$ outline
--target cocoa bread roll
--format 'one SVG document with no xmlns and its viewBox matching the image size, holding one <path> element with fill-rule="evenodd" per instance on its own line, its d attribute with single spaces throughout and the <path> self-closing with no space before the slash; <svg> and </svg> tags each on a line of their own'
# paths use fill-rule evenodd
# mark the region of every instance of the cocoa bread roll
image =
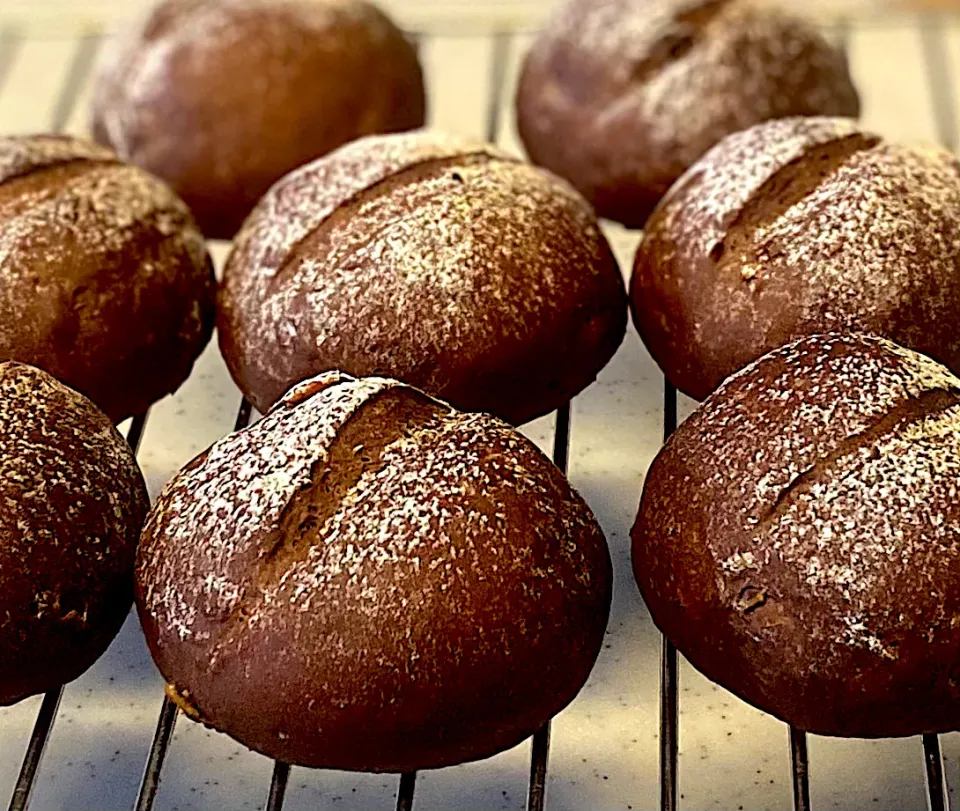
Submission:
<svg viewBox="0 0 960 811">
<path fill-rule="evenodd" d="M 686 173 L 651 217 L 637 254 L 631 288 L 634 321 L 649 350 L 674 386 L 701 400 L 731 374 L 775 347 L 810 333 L 857 331 L 875 333 L 933 357 L 953 369 L 960 369 L 960 212 L 960 164 L 955 156 L 943 149 L 906 147 L 888 142 L 845 119 L 810 119 L 772 121 L 727 138 Z"/>
<path fill-rule="evenodd" d="M 93 400 L 115 422 L 145 411 L 154 401 L 179 388 L 213 332 L 215 280 L 203 239 L 186 207 L 165 184 L 137 168 L 122 163 L 112 151 L 80 140 L 56 136 L 0 137 L 0 361 L 12 360 L 38 366 Z"/>
<path fill-rule="evenodd" d="M 38 369 L 18 363 L 0 362 L 0 705 L 8 705 L 34 694 L 45 692 L 79 677 L 106 649 L 122 625 L 132 603 L 132 573 L 138 536 L 149 505 L 145 486 L 131 449 L 109 421 L 91 402 Z"/>
<path fill-rule="evenodd" d="M 823 37 L 811 23 L 764 0 L 568 0 L 534 44 L 523 65 L 516 102 L 520 136 L 532 160 L 571 181 L 594 205 L 600 215 L 639 228 L 675 180 L 695 161 L 725 136 L 771 118 L 819 115 L 858 116 L 860 105 L 843 53 Z"/>
<path fill-rule="evenodd" d="M 218 334 L 222 351 L 237 384 L 259 410 L 264 411 L 292 385 L 322 371 L 339 369 L 358 376 L 382 375 L 401 379 L 464 410 L 492 412 L 516 425 L 559 407 L 592 382 L 622 342 L 626 320 L 625 287 L 612 254 L 587 203 L 563 181 L 481 143 L 424 132 L 362 139 L 292 173 L 272 188 L 248 220 L 227 263 L 219 295 Z"/>
<path fill-rule="evenodd" d="M 877 337 L 834 334 L 808 337 L 770 353 L 726 381 L 675 433 L 655 460 L 647 476 L 633 538 L 633 570 L 655 622 L 701 672 L 754 705 L 802 729 L 822 734 L 865 737 L 900 736 L 959 729 L 960 725 L 960 474 L 960 380 L 934 360 Z"/>
<path fill-rule="evenodd" d="M 561 474 L 533 444 L 492 416 L 461 413 L 397 381 L 327 373 L 294 387 L 262 421 L 213 445 L 170 482 L 156 503 L 142 535 L 136 570 L 137 605 L 151 653 L 168 683 L 168 693 L 192 717 L 271 757 L 294 764 L 361 771 L 405 771 L 444 766 L 488 756 L 519 743 L 570 702 L 583 685 L 601 648 L 611 599 L 611 563 L 602 533 L 590 511 Z"/>
<path fill-rule="evenodd" d="M 285 173 L 362 135 L 415 129 L 425 121 L 425 89 L 416 52 L 393 22 L 371 3 L 356 0 L 165 0 L 156 4 L 143 20 L 114 45 L 99 74 L 93 110 L 93 129 L 97 140 L 116 149 L 122 156 L 167 180 L 191 207 L 205 233 L 212 238 L 231 238 L 260 197 Z"/>
</svg>

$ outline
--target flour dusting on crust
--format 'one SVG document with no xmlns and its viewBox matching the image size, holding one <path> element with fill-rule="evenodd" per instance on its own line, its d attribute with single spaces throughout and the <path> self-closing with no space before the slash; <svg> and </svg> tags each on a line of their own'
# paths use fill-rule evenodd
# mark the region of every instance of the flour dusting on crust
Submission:
<svg viewBox="0 0 960 811">
<path fill-rule="evenodd" d="M 523 73 L 521 111 L 523 130 L 532 137 L 535 150 L 558 151 L 578 174 L 576 185 L 610 184 L 610 194 L 619 182 L 622 191 L 637 183 L 668 184 L 726 134 L 784 115 L 853 115 L 859 106 L 842 53 L 825 40 L 812 23 L 764 0 L 575 0 L 563 4 L 534 46 Z M 574 124 L 581 130 L 581 137 L 569 137 Z M 585 151 L 590 160 L 577 159 L 577 151 Z"/>
<path fill-rule="evenodd" d="M 572 336 L 579 333 L 591 312 L 619 320 L 620 280 L 591 208 L 568 184 L 550 174 L 510 158 L 483 144 L 425 132 L 363 138 L 297 171 L 275 185 L 248 220 L 227 263 L 220 298 L 220 330 L 241 357 L 225 352 L 232 371 L 258 406 L 270 405 L 269 390 L 278 396 L 290 382 L 322 368 L 347 368 L 359 374 L 389 373 L 433 392 L 444 392 L 453 374 L 458 388 L 465 367 L 481 368 L 505 344 L 516 354 L 537 352 L 547 331 L 566 323 Z M 283 351 L 263 351 L 264 338 Z M 502 362 L 506 376 L 516 374 Z"/>
<path fill-rule="evenodd" d="M 242 634 L 273 624 L 278 632 L 294 634 L 321 607 L 342 600 L 345 615 L 364 615 L 375 625 L 414 608 L 415 591 L 401 584 L 424 571 L 421 599 L 431 598 L 430 588 L 454 590 L 463 577 L 485 579 L 515 576 L 536 581 L 573 572 L 563 587 L 570 592 L 591 589 L 594 574 L 576 564 L 584 553 L 576 541 L 599 532 L 589 510 L 533 445 L 502 422 L 488 415 L 460 413 L 398 382 L 380 378 L 354 379 L 335 371 L 298 385 L 257 424 L 220 440 L 164 488 L 145 527 L 138 565 L 142 607 L 161 628 L 170 629 L 182 640 L 202 641 L 215 636 L 214 659 L 221 648 L 233 650 Z M 382 394 L 393 391 L 429 404 L 432 415 L 385 446 L 377 462 L 354 481 L 317 532 L 316 540 L 264 580 L 262 573 L 271 569 L 273 549 L 268 543 L 281 518 L 308 485 L 324 477 L 338 433 Z M 517 509 L 498 503 L 503 497 L 524 505 L 523 514 L 540 515 L 544 526 L 511 527 L 509 517 Z M 530 548 L 496 549 L 517 531 L 530 533 Z M 305 617 L 283 632 L 290 618 L 283 605 L 292 604 Z M 484 574 L 482 560 L 492 553 L 501 562 Z M 303 650 L 303 658 L 336 654 Z M 242 606 L 243 624 L 231 623 Z M 362 444 L 353 453 L 363 456 Z"/>
<path fill-rule="evenodd" d="M 42 135 L 32 136 L 11 136 L 3 139 L 0 143 L 0 184 L 27 173 L 75 161 L 84 161 L 100 164 L 118 163 L 117 155 L 111 150 L 93 143 L 79 140 L 68 136 Z"/>
<path fill-rule="evenodd" d="M 902 571 L 960 567 L 960 515 L 953 509 L 960 486 L 960 380 L 938 363 L 880 338 L 832 335 L 811 337 L 775 351 L 727 381 L 685 425 L 674 452 L 690 452 L 690 441 L 698 443 L 705 472 L 703 499 L 726 499 L 743 522 L 720 531 L 708 542 L 720 568 L 732 579 L 718 579 L 718 588 L 725 592 L 742 588 L 741 576 L 764 581 L 768 567 L 792 573 L 805 596 L 835 610 L 831 644 L 862 646 L 882 657 L 896 657 L 883 640 L 896 632 L 900 619 L 890 614 L 889 590 L 898 588 Z M 869 433 L 886 416 L 933 392 L 947 396 L 947 407 L 914 418 L 908 414 L 875 437 Z M 793 416 L 788 431 L 774 414 L 786 409 Z M 809 485 L 798 486 L 819 464 L 824 466 Z M 766 471 L 756 478 L 742 476 L 752 468 Z M 927 620 L 934 629 L 938 619 L 931 615 Z"/>
<path fill-rule="evenodd" d="M 397 174 L 426 163 L 460 157 L 481 156 L 510 160 L 493 147 L 479 141 L 436 133 L 417 132 L 390 136 L 370 136 L 356 140 L 330 154 L 292 172 L 274 185 L 255 210 L 238 236 L 234 255 L 254 269 L 257 275 L 271 275 L 279 269 L 293 248 L 309 234 L 321 226 L 337 208 L 367 189 Z"/>
</svg>

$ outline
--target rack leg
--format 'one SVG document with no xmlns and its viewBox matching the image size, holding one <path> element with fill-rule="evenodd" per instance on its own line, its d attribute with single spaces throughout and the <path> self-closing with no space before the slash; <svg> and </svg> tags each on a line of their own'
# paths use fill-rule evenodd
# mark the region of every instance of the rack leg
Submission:
<svg viewBox="0 0 960 811">
<path fill-rule="evenodd" d="M 417 772 L 408 772 L 401 775 L 398 790 L 396 807 L 397 811 L 412 811 L 414 799 L 415 788 Z"/>
<path fill-rule="evenodd" d="M 676 811 L 678 800 L 678 721 L 679 707 L 678 684 L 678 655 L 674 644 L 664 637 L 662 641 L 660 689 L 660 808 L 664 811 Z M 665 443 L 677 426 L 677 389 L 665 379 L 664 390 L 663 438 Z"/>
<path fill-rule="evenodd" d="M 806 732 L 790 726 L 789 734 L 790 740 L 794 811 L 810 811 L 809 774 L 807 746 Z"/>
<path fill-rule="evenodd" d="M 284 763 L 280 761 L 276 761 L 274 765 L 270 789 L 265 809 L 265 811 L 281 811 L 283 805 L 291 768 L 289 764 Z"/>
<path fill-rule="evenodd" d="M 160 776 L 164 760 L 166 756 L 175 725 L 178 712 L 176 704 L 168 698 L 164 697 L 155 734 L 144 772 L 135 806 L 135 811 L 151 811 L 153 807 L 160 781 Z"/>
<path fill-rule="evenodd" d="M 31 736 L 9 807 L 10 811 L 24 811 L 27 807 L 39 767 L 63 693 L 64 688 L 60 687 L 45 694 Z"/>
<path fill-rule="evenodd" d="M 660 805 L 661 811 L 676 811 L 678 800 L 678 660 L 676 647 L 665 637 L 662 642 L 660 714 Z"/>
<path fill-rule="evenodd" d="M 945 782 L 939 738 L 937 734 L 923 734 L 923 744 L 929 807 L 930 811 L 945 811 L 949 807 L 948 802 L 947 788 Z"/>
<path fill-rule="evenodd" d="M 550 731 L 551 725 L 549 721 L 533 737 L 532 742 L 531 763 L 528 794 L 527 811 L 543 811 L 545 804 L 545 792 L 550 739 Z"/>
</svg>

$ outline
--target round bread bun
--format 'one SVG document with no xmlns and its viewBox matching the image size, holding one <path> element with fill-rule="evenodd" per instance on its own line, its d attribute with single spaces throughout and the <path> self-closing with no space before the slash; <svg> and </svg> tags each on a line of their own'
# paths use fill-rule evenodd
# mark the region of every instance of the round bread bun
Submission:
<svg viewBox="0 0 960 811">
<path fill-rule="evenodd" d="M 770 353 L 725 382 L 672 436 L 649 470 L 633 537 L 633 570 L 655 622 L 700 671 L 750 703 L 802 729 L 821 734 L 864 737 L 903 736 L 960 729 L 960 380 L 937 362 L 878 337 L 834 334 L 808 337 Z"/>
<path fill-rule="evenodd" d="M 163 491 L 148 520 L 139 547 L 136 576 L 137 605 L 148 644 L 172 696 L 189 716 L 228 734 L 254 750 L 289 763 L 346 770 L 401 772 L 449 765 L 488 756 L 521 742 L 571 701 L 584 683 L 601 648 L 611 600 L 611 564 L 603 534 L 588 508 L 562 475 L 534 445 L 493 416 L 461 413 L 397 381 L 329 373 L 295 386 L 262 421 L 222 440 L 187 466 Z"/>
<path fill-rule="evenodd" d="M 844 55 L 809 22 L 763 0 L 568 0 L 535 43 L 523 66 L 517 97 L 519 134 L 532 160 L 571 181 L 594 205 L 600 215 L 639 228 L 675 180 L 695 161 L 725 136 L 763 121 L 788 116 L 819 115 L 858 116 L 860 107 Z"/>
<path fill-rule="evenodd" d="M 802 336 L 816 333 L 858 331 L 879 334 L 960 370 L 960 165 L 955 155 L 938 148 L 916 148 L 893 144 L 862 130 L 850 119 L 808 119 L 773 121 L 726 138 L 687 173 L 650 218 L 637 254 L 631 288 L 633 319 L 649 351 L 675 387 L 701 400 L 729 375 L 774 348 Z"/>
<path fill-rule="evenodd" d="M 163 0 L 113 48 L 98 77 L 93 112 L 93 129 L 97 140 L 116 149 L 123 157 L 166 179 L 190 206 L 208 237 L 230 239 L 267 188 L 287 172 L 365 134 L 410 130 L 424 125 L 425 92 L 416 50 L 387 16 L 366 0 Z"/>
<path fill-rule="evenodd" d="M 104 652 L 121 627 L 132 603 L 132 575 L 137 539 L 149 506 L 145 485 L 131 449 L 107 417 L 88 400 L 37 368 L 17 363 L 0 363 L 0 618 L 0 706 L 55 688 L 80 676 Z"/>
<path fill-rule="evenodd" d="M 38 366 L 94 401 L 115 422 L 144 412 L 153 402 L 177 389 L 189 374 L 195 360 L 212 336 L 216 282 L 203 239 L 186 207 L 165 184 L 141 170 L 123 163 L 112 151 L 80 140 L 60 136 L 0 137 L 0 361 L 12 360 Z"/>
<path fill-rule="evenodd" d="M 361 139 L 291 174 L 274 186 L 247 221 L 228 260 L 219 294 L 218 334 L 222 351 L 237 384 L 259 410 L 265 411 L 293 384 L 327 370 L 398 378 L 467 411 L 486 411 L 517 425 L 558 408 L 592 382 L 621 344 L 626 324 L 626 293 L 616 262 L 588 204 L 563 181 L 480 143 L 426 132 Z"/>
</svg>

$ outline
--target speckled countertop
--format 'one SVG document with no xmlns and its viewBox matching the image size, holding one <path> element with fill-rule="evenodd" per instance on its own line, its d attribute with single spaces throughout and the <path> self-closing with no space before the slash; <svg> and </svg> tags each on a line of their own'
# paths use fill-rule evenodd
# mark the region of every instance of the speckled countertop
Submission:
<svg viewBox="0 0 960 811">
<path fill-rule="evenodd" d="M 551 809 L 654 808 L 657 803 L 659 637 L 640 600 L 629 569 L 628 538 L 646 468 L 659 447 L 662 428 L 662 379 L 632 330 L 612 364 L 573 404 L 570 476 L 599 517 L 612 548 L 616 577 L 613 613 L 604 650 L 585 691 L 554 721 L 546 806 Z M 133 617 L 108 652 L 86 675 L 67 687 L 37 782 L 31 808 L 43 811 L 132 808 L 155 727 L 162 689 Z M 790 808 L 791 790 L 786 728 L 706 681 L 681 663 L 680 782 L 681 808 Z M 910 140 L 949 138 L 960 125 L 960 21 L 949 19 L 921 28 L 915 17 L 856 18 L 846 28 L 851 58 L 865 102 L 865 122 L 889 136 Z M 72 132 L 85 132 L 90 58 L 99 42 L 60 27 L 48 33 L 3 27 L 0 15 L 0 131 L 46 131 L 57 123 Z M 810 738 L 812 801 L 815 808 L 924 808 L 922 751 L 917 740 L 863 742 Z M 165 811 L 259 808 L 265 800 L 272 764 L 224 737 L 181 718 L 170 750 L 156 807 Z M 149 417 L 139 457 L 153 495 L 181 464 L 231 428 L 240 398 L 212 344 L 179 394 L 158 404 Z M 488 28 L 476 21 L 455 36 L 427 35 L 421 45 L 430 83 L 432 124 L 476 137 L 485 134 L 496 46 Z M 416 809 L 520 809 L 525 804 L 530 744 L 485 761 L 419 775 Z M 293 769 L 285 809 L 386 809 L 394 804 L 396 777 Z M 0 795 L 11 792 L 40 702 L 39 697 L 0 711 Z M 505 91 L 499 96 L 498 142 L 517 150 L 510 102 L 518 61 L 530 41 L 520 34 L 507 38 Z M 960 735 L 942 736 L 948 784 L 960 785 Z M 611 227 L 609 233 L 625 272 L 630 266 L 636 235 Z M 545 448 L 552 442 L 552 417 L 525 429 Z M 221 262 L 227 246 L 216 245 L 215 254 Z"/>
</svg>

